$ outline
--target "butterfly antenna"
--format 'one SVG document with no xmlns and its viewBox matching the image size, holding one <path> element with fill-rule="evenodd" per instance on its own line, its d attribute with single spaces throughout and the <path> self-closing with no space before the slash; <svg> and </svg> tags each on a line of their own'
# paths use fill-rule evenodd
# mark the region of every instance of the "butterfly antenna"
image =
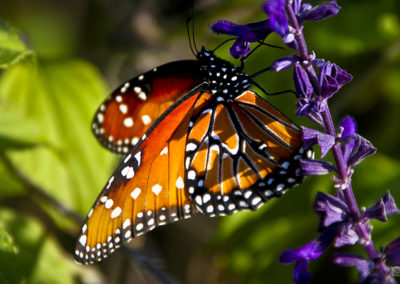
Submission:
<svg viewBox="0 0 400 284">
<path fill-rule="evenodd" d="M 195 51 L 194 51 L 191 39 L 190 31 L 189 27 L 189 23 L 192 19 L 192 17 L 189 17 L 186 22 L 187 30 L 188 39 L 190 48 L 194 56 L 197 56 L 197 52 L 196 54 Z"/>
<path fill-rule="evenodd" d="M 195 11 L 194 13 L 195 9 L 195 1 L 193 0 L 192 3 L 192 7 L 193 5 L 192 10 L 192 37 L 194 49 L 195 49 L 198 54 L 199 52 L 196 44 L 195 37 Z"/>
<path fill-rule="evenodd" d="M 235 40 L 237 38 L 230 38 L 226 40 L 221 43 L 216 47 L 212 50 L 213 53 L 222 46 L 228 42 Z"/>
</svg>

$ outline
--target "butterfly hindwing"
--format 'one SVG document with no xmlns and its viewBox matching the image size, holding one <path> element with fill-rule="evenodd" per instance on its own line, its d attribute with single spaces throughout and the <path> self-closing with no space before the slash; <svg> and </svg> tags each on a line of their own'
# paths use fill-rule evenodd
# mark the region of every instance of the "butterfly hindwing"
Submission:
<svg viewBox="0 0 400 284">
<path fill-rule="evenodd" d="M 93 132 L 101 144 L 111 151 L 121 154 L 126 154 L 137 143 L 141 137 L 161 114 L 178 99 L 200 84 L 202 78 L 199 69 L 199 63 L 195 60 L 185 60 L 172 62 L 161 66 L 136 77 L 118 87 L 104 102 L 99 108 L 96 113 L 93 120 L 92 127 Z"/>
<path fill-rule="evenodd" d="M 299 163 L 297 159 L 303 155 L 300 130 L 276 109 L 251 91 L 247 91 L 233 100 L 216 102 L 213 108 L 207 108 L 198 115 L 192 118 L 186 150 L 186 181 L 191 199 L 197 206 L 201 212 L 210 216 L 231 214 L 239 210 L 248 209 L 255 210 L 272 197 L 277 197 L 284 193 L 286 189 L 303 180 L 299 173 Z"/>
</svg>

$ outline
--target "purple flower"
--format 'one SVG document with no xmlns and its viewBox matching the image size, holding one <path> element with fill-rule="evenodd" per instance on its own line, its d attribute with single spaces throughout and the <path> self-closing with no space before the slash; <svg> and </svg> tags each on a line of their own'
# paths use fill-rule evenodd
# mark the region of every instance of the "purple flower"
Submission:
<svg viewBox="0 0 400 284">
<path fill-rule="evenodd" d="M 341 147 L 342 151 L 345 161 L 347 161 L 354 147 L 354 139 L 349 139 L 347 139 L 351 137 L 354 138 L 357 132 L 357 126 L 356 122 L 353 118 L 349 116 L 345 116 L 341 121 L 339 126 L 343 129 L 341 135 L 344 143 L 342 143 Z"/>
<path fill-rule="evenodd" d="M 299 22 L 308 21 L 317 21 L 322 20 L 335 15 L 339 13 L 338 12 L 342 8 L 337 5 L 336 1 L 332 1 L 330 2 L 324 3 L 318 6 L 313 7 L 309 4 L 303 4 L 299 12 L 297 17 L 299 21 Z"/>
<path fill-rule="evenodd" d="M 257 42 L 263 40 L 272 32 L 269 26 L 269 20 L 264 20 L 262 21 L 254 22 L 243 25 L 235 24 L 228 21 L 218 21 L 214 23 L 211 27 L 212 31 L 218 34 L 226 34 L 236 36 L 237 38 L 233 45 L 231 46 L 230 50 L 230 54 L 235 58 L 245 57 L 250 51 L 249 42 Z"/>
<path fill-rule="evenodd" d="M 294 79 L 294 83 L 296 90 L 297 95 L 300 97 L 311 98 L 312 94 L 314 90 L 312 86 L 309 78 L 307 73 L 300 64 L 299 62 L 296 62 L 294 66 L 294 71 L 293 75 Z"/>
<path fill-rule="evenodd" d="M 288 20 L 286 16 L 285 9 L 285 0 L 270 0 L 265 2 L 263 6 L 264 10 L 269 16 L 270 23 L 270 27 L 272 31 L 283 36 L 287 33 L 288 27 Z"/>
<path fill-rule="evenodd" d="M 310 148 L 312 145 L 317 144 L 320 146 L 321 150 L 321 157 L 325 157 L 325 156 L 328 152 L 335 144 L 335 137 L 332 136 L 328 134 L 323 133 L 317 130 L 311 129 L 306 127 L 302 127 L 302 134 L 304 145 L 306 149 Z"/>
<path fill-rule="evenodd" d="M 372 144 L 372 143 L 363 137 L 359 135 L 357 135 L 355 140 L 355 144 L 353 149 L 352 152 L 348 158 L 348 166 L 354 166 L 359 163 L 364 159 L 369 156 L 375 154 L 376 150 L 376 149 Z"/>
<path fill-rule="evenodd" d="M 330 163 L 324 161 L 309 159 L 300 159 L 301 175 L 305 176 L 314 175 L 324 175 L 337 170 L 336 169 L 335 166 Z"/>
<path fill-rule="evenodd" d="M 310 260 L 319 258 L 331 243 L 336 233 L 336 228 L 333 227 L 323 233 L 316 239 L 302 247 L 292 250 L 287 250 L 282 253 L 280 257 L 280 262 L 287 264 L 294 262 L 296 263 L 293 277 L 296 284 L 308 283 L 311 277 L 311 272 L 308 271 L 308 265 Z"/>
<path fill-rule="evenodd" d="M 393 266 L 400 266 L 400 237 L 399 237 L 387 245 L 385 249 L 384 250 L 385 259 Z"/>
<path fill-rule="evenodd" d="M 333 96 L 337 92 L 338 92 L 341 87 L 352 80 L 352 76 L 342 69 L 335 64 L 329 63 L 331 62 L 326 62 L 322 67 L 319 74 L 319 82 L 320 92 L 319 96 L 324 99 L 328 99 Z"/>
<path fill-rule="evenodd" d="M 372 273 L 374 269 L 374 265 L 373 261 L 365 259 L 357 255 L 355 255 L 347 253 L 337 253 L 334 257 L 334 263 L 344 266 L 355 266 L 359 272 L 359 276 L 360 282 L 361 283 L 368 278 L 367 277 Z"/>
<path fill-rule="evenodd" d="M 335 223 L 343 222 L 348 219 L 349 209 L 347 205 L 344 201 L 337 197 L 332 196 L 322 192 L 318 192 L 316 198 L 314 206 L 314 210 L 320 217 L 320 223 L 319 230 L 321 231 L 325 229 L 331 225 Z"/>
<path fill-rule="evenodd" d="M 382 274 L 379 270 L 376 270 L 375 263 L 371 260 L 365 259 L 357 255 L 352 254 L 348 253 L 337 253 L 334 257 L 334 263 L 344 266 L 355 266 L 359 272 L 359 283 L 364 284 L 395 284 L 396 280 L 390 275 L 386 275 Z"/>
<path fill-rule="evenodd" d="M 393 198 L 389 192 L 387 192 L 383 198 L 370 207 L 364 212 L 364 216 L 370 219 L 375 219 L 379 220 L 383 222 L 387 222 L 387 215 L 392 215 L 400 213 L 399 209 L 397 207 Z"/>
<path fill-rule="evenodd" d="M 283 57 L 277 60 L 271 65 L 270 70 L 276 72 L 277 72 L 289 69 L 290 68 L 296 64 L 300 59 L 301 58 L 297 55 L 291 55 L 289 56 Z"/>
</svg>

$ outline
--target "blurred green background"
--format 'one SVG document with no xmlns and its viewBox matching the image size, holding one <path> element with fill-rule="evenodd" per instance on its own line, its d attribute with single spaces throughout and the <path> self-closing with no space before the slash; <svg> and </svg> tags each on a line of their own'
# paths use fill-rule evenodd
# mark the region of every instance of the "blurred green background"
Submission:
<svg viewBox="0 0 400 284">
<path fill-rule="evenodd" d="M 73 260 L 75 237 L 81 226 L 75 215 L 85 216 L 120 159 L 98 145 L 90 130 L 91 116 L 110 91 L 124 81 L 142 72 L 169 61 L 193 57 L 189 48 L 186 32 L 186 18 L 191 15 L 192 2 L 181 0 L 120 0 L 52 0 L 0 0 L 0 283 L 157 283 L 157 276 L 139 259 L 133 260 L 119 250 L 101 264 L 79 267 Z M 369 139 L 378 149 L 377 154 L 358 166 L 352 183 L 359 205 L 369 207 L 388 190 L 400 204 L 400 2 L 396 0 L 344 0 L 337 3 L 343 8 L 339 15 L 321 22 L 305 24 L 305 33 L 308 45 L 320 57 L 336 63 L 355 77 L 330 103 L 335 121 L 349 113 L 358 120 L 360 134 Z M 212 219 L 199 215 L 191 219 L 159 228 L 130 242 L 131 247 L 140 252 L 153 267 L 179 283 L 291 283 L 293 267 L 278 263 L 279 254 L 285 249 L 295 248 L 316 237 L 318 219 L 311 209 L 317 190 L 333 193 L 331 177 L 309 177 L 301 186 L 289 191 L 284 198 L 272 201 L 256 212 L 245 212 L 226 217 Z M 206 0 L 196 2 L 195 19 L 197 44 L 212 48 L 226 38 L 212 34 L 208 26 L 216 20 L 225 19 L 239 23 L 265 19 L 259 0 Z M 355 283 L 357 278 L 355 269 L 339 267 L 331 263 L 333 250 L 328 250 L 320 260 L 311 263 L 315 283 Z M 378 249 L 400 235 L 400 216 L 392 216 L 389 223 L 374 222 L 373 238 Z M 287 49 L 282 50 L 265 47 L 256 52 L 247 62 L 246 70 L 251 73 L 269 65 L 278 58 L 292 53 Z M 276 74 L 265 73 L 257 81 L 270 93 L 293 87 L 291 71 Z M 291 94 L 267 98 L 300 125 L 313 126 L 305 120 L 294 117 L 295 99 Z M 278 36 L 270 36 L 268 43 L 281 45 Z M 227 44 L 217 54 L 228 59 Z M 344 249 L 365 255 L 359 246 Z"/>
</svg>

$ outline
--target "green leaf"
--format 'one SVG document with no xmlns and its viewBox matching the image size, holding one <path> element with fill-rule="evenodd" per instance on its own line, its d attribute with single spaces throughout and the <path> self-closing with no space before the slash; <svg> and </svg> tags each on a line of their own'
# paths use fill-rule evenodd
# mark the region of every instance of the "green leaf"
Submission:
<svg viewBox="0 0 400 284">
<path fill-rule="evenodd" d="M 0 226 L 4 226 L 13 237 L 15 245 L 18 247 L 20 252 L 15 262 L 11 258 L 5 259 L 11 270 L 11 265 L 18 264 L 19 269 L 18 273 L 19 279 L 23 279 L 28 283 L 41 283 L 45 284 L 50 283 L 55 284 L 74 283 L 74 278 L 77 273 L 81 273 L 83 267 L 75 264 L 73 260 L 72 253 L 68 254 L 61 250 L 59 245 L 55 242 L 55 238 L 49 235 L 49 230 L 37 221 L 29 216 L 21 215 L 13 211 L 4 209 L 0 211 Z M 0 273 L 9 276 L 8 266 L 0 265 Z M 3 281 L 0 277 L 0 283 L 19 283 L 22 281 L 16 282 L 11 282 Z M 3 257 L 0 252 L 0 259 Z"/>
<path fill-rule="evenodd" d="M 0 227 L 0 282 L 3 283 L 13 284 L 14 283 L 22 283 L 22 277 L 20 263 L 20 258 L 18 250 L 16 246 L 15 246 L 11 237 L 5 230 L 1 224 Z"/>
<path fill-rule="evenodd" d="M 6 71 L 0 83 L 0 113 L 4 110 L 24 119 L 14 119 L 14 127 L 6 129 L 2 134 L 12 137 L 19 137 L 23 136 L 25 140 L 44 145 L 40 147 L 35 147 L 28 151 L 13 152 L 10 156 L 17 167 L 35 183 L 39 185 L 66 206 L 77 209 L 82 213 L 86 213 L 92 202 L 106 182 L 110 174 L 112 155 L 102 148 L 92 135 L 90 127 L 92 117 L 97 107 L 106 96 L 107 90 L 103 81 L 96 69 L 87 62 L 79 60 L 48 61 L 35 67 L 28 64 L 19 64 Z M 24 126 L 25 122 L 30 123 L 29 127 Z M 20 133 L 20 128 L 24 129 L 25 133 Z"/>
<path fill-rule="evenodd" d="M 22 150 L 31 148 L 36 146 L 36 144 L 21 140 L 5 136 L 4 136 L 0 134 L 0 151 L 10 150 Z"/>
<path fill-rule="evenodd" d="M 27 48 L 21 39 L 17 30 L 4 21 L 0 19 L 0 68 L 6 68 L 13 64 L 14 64 L 20 61 L 24 58 L 28 56 L 32 56 L 33 52 Z"/>
</svg>

